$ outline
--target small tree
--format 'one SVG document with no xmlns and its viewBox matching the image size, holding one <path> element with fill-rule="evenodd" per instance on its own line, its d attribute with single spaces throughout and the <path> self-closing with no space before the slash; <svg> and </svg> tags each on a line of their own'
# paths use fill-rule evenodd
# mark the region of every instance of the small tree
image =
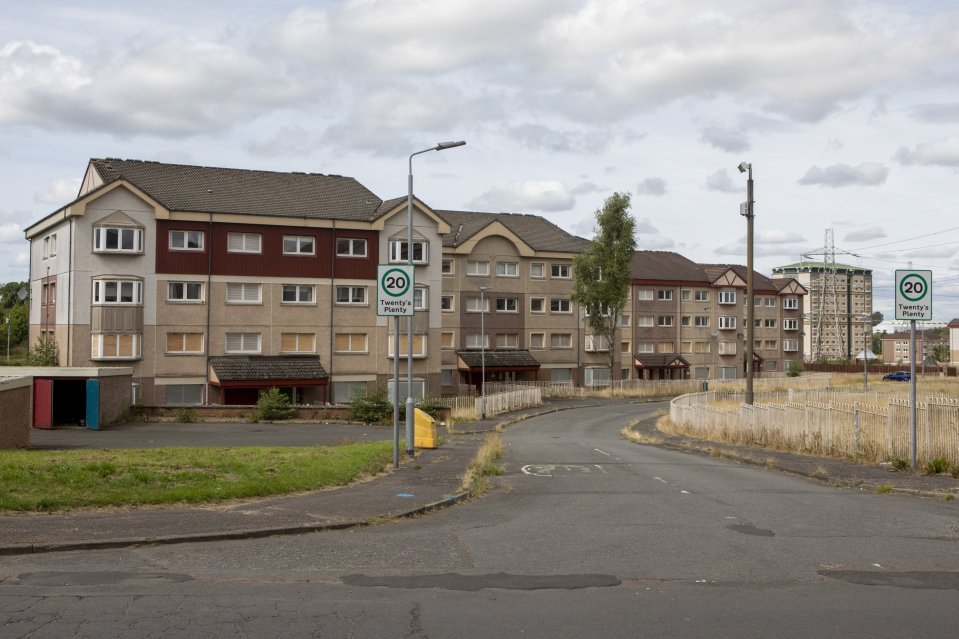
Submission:
<svg viewBox="0 0 959 639">
<path fill-rule="evenodd" d="M 933 358 L 938 362 L 950 362 L 950 354 L 949 347 L 945 344 L 939 343 L 941 344 L 937 344 L 933 347 L 932 354 Z"/>
<path fill-rule="evenodd" d="M 59 353 L 57 341 L 52 335 L 39 335 L 27 358 L 28 365 L 33 366 L 59 366 Z"/>
<path fill-rule="evenodd" d="M 621 316 L 626 306 L 631 278 L 631 261 L 636 247 L 635 220 L 629 212 L 631 204 L 629 193 L 614 193 L 595 214 L 598 231 L 588 249 L 574 259 L 574 273 L 575 281 L 571 299 L 587 312 L 587 325 L 593 335 L 602 337 L 608 346 L 608 359 L 611 378 L 615 369 L 615 358 L 619 350 L 616 338 Z"/>
<path fill-rule="evenodd" d="M 278 387 L 273 387 L 261 394 L 258 399 L 255 414 L 256 420 L 286 420 L 292 417 L 294 410 L 290 403 L 289 398 Z"/>
<path fill-rule="evenodd" d="M 790 360 L 787 369 L 787 377 L 797 377 L 801 375 L 804 369 L 801 360 Z"/>
<path fill-rule="evenodd" d="M 393 404 L 389 401 L 387 389 L 381 386 L 368 392 L 355 394 L 351 399 L 349 406 L 350 419 L 368 424 L 384 421 L 388 416 L 392 414 Z"/>
</svg>

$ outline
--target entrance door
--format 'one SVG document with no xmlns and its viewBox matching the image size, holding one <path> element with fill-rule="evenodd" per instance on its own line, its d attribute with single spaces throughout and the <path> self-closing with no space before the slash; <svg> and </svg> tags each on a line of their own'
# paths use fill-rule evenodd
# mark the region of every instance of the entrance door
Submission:
<svg viewBox="0 0 959 639">
<path fill-rule="evenodd" d="M 47 379 L 34 379 L 34 386 L 33 417 L 33 427 L 40 429 L 52 429 L 53 384 L 53 380 Z"/>
</svg>

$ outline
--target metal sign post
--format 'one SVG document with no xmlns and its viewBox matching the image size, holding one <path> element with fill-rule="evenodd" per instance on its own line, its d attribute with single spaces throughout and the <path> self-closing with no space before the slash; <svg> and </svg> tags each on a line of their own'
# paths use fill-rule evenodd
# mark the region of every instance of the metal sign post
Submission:
<svg viewBox="0 0 959 639">
<path fill-rule="evenodd" d="M 408 265 L 380 264 L 378 268 L 377 285 L 377 316 L 394 317 L 393 328 L 393 459 L 395 469 L 399 467 L 399 385 L 400 317 L 412 317 L 414 306 L 414 267 Z"/>
<path fill-rule="evenodd" d="M 915 470 L 917 463 L 917 443 L 916 342 L 916 320 L 928 321 L 932 319 L 932 270 L 895 270 L 895 319 L 910 321 L 910 390 L 911 416 L 910 420 L 911 432 L 910 448 L 911 468 Z"/>
</svg>

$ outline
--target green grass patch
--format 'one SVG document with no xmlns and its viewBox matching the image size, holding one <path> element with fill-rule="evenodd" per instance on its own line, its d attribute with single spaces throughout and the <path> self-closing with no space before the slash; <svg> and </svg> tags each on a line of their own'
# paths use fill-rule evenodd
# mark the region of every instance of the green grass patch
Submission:
<svg viewBox="0 0 959 639">
<path fill-rule="evenodd" d="M 392 458 L 392 442 L 375 442 L 340 446 L 302 447 L 182 448 L 46 451 L 2 450 L 0 454 L 0 511 L 49 511 L 96 507 L 155 505 L 179 503 L 191 504 L 292 493 L 345 485 L 363 477 L 385 472 Z"/>
</svg>

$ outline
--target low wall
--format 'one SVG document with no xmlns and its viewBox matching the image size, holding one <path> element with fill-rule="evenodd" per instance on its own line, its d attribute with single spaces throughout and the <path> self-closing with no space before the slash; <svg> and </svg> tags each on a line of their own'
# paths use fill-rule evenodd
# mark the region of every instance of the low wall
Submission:
<svg viewBox="0 0 959 639">
<path fill-rule="evenodd" d="M 28 447 L 30 442 L 30 431 L 32 424 L 32 377 L 0 379 L 0 411 L 0 448 L 21 448 Z"/>
</svg>

